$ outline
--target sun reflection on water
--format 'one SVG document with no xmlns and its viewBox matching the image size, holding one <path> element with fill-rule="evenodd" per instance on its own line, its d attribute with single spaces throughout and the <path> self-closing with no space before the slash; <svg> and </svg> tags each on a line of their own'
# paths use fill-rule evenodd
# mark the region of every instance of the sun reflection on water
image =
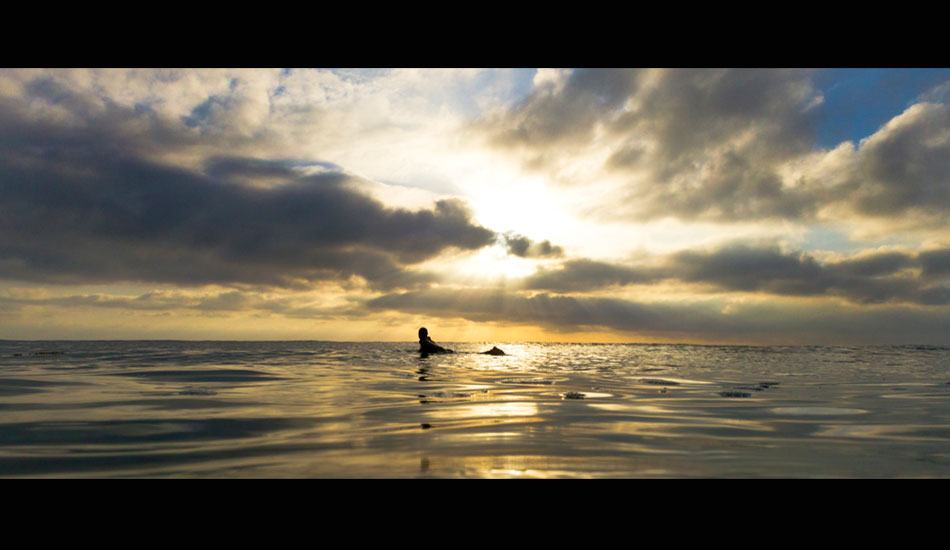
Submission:
<svg viewBox="0 0 950 550">
<path fill-rule="evenodd" d="M 515 401 L 517 402 L 490 402 L 467 404 L 456 404 L 452 406 L 434 409 L 430 410 L 428 414 L 436 418 L 447 419 L 458 419 L 481 418 L 489 419 L 503 417 L 530 417 L 538 415 L 538 407 L 535 403 Z"/>
</svg>

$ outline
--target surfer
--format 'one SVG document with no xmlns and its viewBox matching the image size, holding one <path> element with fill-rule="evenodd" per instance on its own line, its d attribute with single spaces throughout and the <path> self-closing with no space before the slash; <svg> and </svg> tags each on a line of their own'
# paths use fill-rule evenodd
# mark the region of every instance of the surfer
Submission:
<svg viewBox="0 0 950 550">
<path fill-rule="evenodd" d="M 442 347 L 437 344 L 428 336 L 427 328 L 421 327 L 418 332 L 420 347 L 420 351 L 423 356 L 433 353 L 455 353 L 453 350 Z M 483 354 L 497 356 L 503 356 L 507 354 L 496 346 L 493 346 L 490 350 L 480 353 Z M 464 353 L 474 353 L 472 352 L 461 352 Z"/>
<path fill-rule="evenodd" d="M 424 354 L 435 353 L 454 353 L 454 351 L 437 345 L 428 335 L 427 329 L 423 327 L 419 329 L 418 333 L 420 346 L 420 352 Z"/>
</svg>

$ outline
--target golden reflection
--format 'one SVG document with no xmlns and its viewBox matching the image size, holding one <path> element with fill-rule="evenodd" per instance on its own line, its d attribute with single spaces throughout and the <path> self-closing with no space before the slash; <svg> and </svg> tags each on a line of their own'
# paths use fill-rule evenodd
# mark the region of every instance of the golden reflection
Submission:
<svg viewBox="0 0 950 550">
<path fill-rule="evenodd" d="M 659 414 L 673 414 L 674 410 L 652 405 L 634 405 L 623 403 L 589 403 L 588 406 L 592 408 L 614 412 L 639 412 Z"/>
<path fill-rule="evenodd" d="M 777 407 L 770 410 L 775 414 L 780 415 L 805 416 L 849 415 L 864 414 L 868 412 L 867 410 L 850 408 L 824 407 L 808 406 L 810 407 Z"/>
<path fill-rule="evenodd" d="M 661 476 L 669 476 L 672 472 L 667 463 L 669 457 L 643 456 L 622 458 L 608 457 L 584 458 L 526 454 L 515 454 L 511 455 L 452 457 L 436 457 L 426 456 L 420 468 L 420 472 L 427 475 L 459 477 L 500 478 L 594 478 L 613 475 L 629 476 L 631 472 L 640 477 Z"/>
<path fill-rule="evenodd" d="M 459 434 L 454 434 L 451 439 L 460 441 L 469 440 L 476 440 L 480 443 L 487 443 L 498 440 L 509 440 L 523 437 L 525 434 L 522 432 L 517 432 L 508 431 L 504 432 L 483 432 Z"/>
<path fill-rule="evenodd" d="M 821 430 L 816 432 L 814 436 L 823 437 L 867 438 L 893 437 L 899 436 L 901 432 L 910 431 L 905 427 L 900 427 L 881 425 L 862 425 L 858 424 L 850 425 L 845 424 L 843 425 L 829 425 L 823 426 Z"/>
<path fill-rule="evenodd" d="M 530 417 L 538 414 L 538 407 L 535 403 L 516 401 L 518 402 L 489 402 L 465 404 L 460 404 L 428 411 L 429 415 L 439 419 L 501 418 L 520 417 Z"/>
<path fill-rule="evenodd" d="M 490 477 L 515 478 L 536 478 L 540 479 L 566 477 L 577 478 L 594 478 L 594 475 L 580 475 L 576 472 L 564 471 L 551 471 L 531 469 L 492 469 L 486 472 L 486 475 Z"/>
</svg>

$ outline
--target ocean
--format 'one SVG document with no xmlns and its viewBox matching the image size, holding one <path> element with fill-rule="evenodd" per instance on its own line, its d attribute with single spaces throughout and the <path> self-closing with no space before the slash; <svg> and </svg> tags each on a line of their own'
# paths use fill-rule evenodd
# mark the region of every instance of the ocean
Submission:
<svg viewBox="0 0 950 550">
<path fill-rule="evenodd" d="M 417 343 L 122 341 L 0 341 L 0 478 L 62 478 L 883 478 L 950 477 L 950 347 L 914 346 L 820 347 L 499 343 L 442 343 L 458 353 L 420 357 Z M 509 353 L 504 357 L 477 354 L 495 345 Z"/>
</svg>

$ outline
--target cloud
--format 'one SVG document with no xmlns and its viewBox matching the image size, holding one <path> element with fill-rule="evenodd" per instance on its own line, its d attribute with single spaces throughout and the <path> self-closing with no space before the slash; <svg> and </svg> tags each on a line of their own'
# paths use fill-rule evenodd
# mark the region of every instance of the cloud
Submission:
<svg viewBox="0 0 950 550">
<path fill-rule="evenodd" d="M 884 252 L 865 254 L 846 259 L 821 263 L 804 251 L 784 251 L 775 245 L 756 245 L 740 243 L 730 243 L 713 250 L 684 250 L 651 257 L 635 266 L 582 259 L 564 261 L 558 269 L 542 268 L 521 282 L 521 288 L 565 293 L 582 292 L 627 285 L 649 285 L 667 281 L 699 285 L 699 291 L 715 293 L 730 292 L 759 293 L 780 296 L 823 296 L 844 298 L 855 303 L 903 302 L 931 306 L 947 304 L 950 290 L 943 279 L 950 273 L 950 250 L 938 249 L 918 253 Z"/>
<path fill-rule="evenodd" d="M 835 269 L 846 275 L 862 277 L 874 277 L 890 275 L 896 272 L 913 266 L 917 263 L 912 255 L 901 252 L 880 252 L 860 256 L 833 263 Z M 919 259 L 929 253 L 922 253 L 917 257 Z"/>
<path fill-rule="evenodd" d="M 508 233 L 503 235 L 508 253 L 523 258 L 552 258 L 564 256 L 564 252 L 563 247 L 552 245 L 548 239 L 540 242 L 534 241 L 522 235 Z"/>
<path fill-rule="evenodd" d="M 506 101 L 525 76 L 481 71 L 341 71 L 120 70 L 0 71 L 0 279 L 42 284 L 154 283 L 159 287 L 221 285 L 226 289 L 175 289 L 119 296 L 78 289 L 71 296 L 0 297 L 0 313 L 32 315 L 45 307 L 103 315 L 106 309 L 225 317 L 233 313 L 377 321 L 382 310 L 541 326 L 560 331 L 589 327 L 675 337 L 769 337 L 771 331 L 820 336 L 824 328 L 862 339 L 861 330 L 928 334 L 943 326 L 950 295 L 950 251 L 940 233 L 916 248 L 895 236 L 890 247 L 838 256 L 746 241 L 709 248 L 695 247 L 611 262 L 627 248 L 710 241 L 715 238 L 689 221 L 717 222 L 716 235 L 750 235 L 771 221 L 769 235 L 812 222 L 944 230 L 950 217 L 950 113 L 945 85 L 933 90 L 865 139 L 826 150 L 816 148 L 813 125 L 823 101 L 809 70 L 621 70 L 538 71 L 533 90 L 516 103 Z M 527 261 L 491 256 L 516 267 L 541 265 L 533 276 L 505 278 L 506 292 L 466 286 L 475 275 L 448 273 L 456 266 L 429 261 L 494 244 Z M 464 202 L 433 193 L 469 186 L 473 201 L 486 200 L 485 220 L 520 231 L 498 234 L 478 222 Z M 683 219 L 673 239 L 660 225 L 626 225 L 669 217 Z M 458 134 L 459 124 L 488 105 L 495 109 Z M 668 299 L 643 303 L 618 297 L 619 293 Z M 520 172 L 507 155 L 544 174 Z M 491 144 L 493 151 L 466 140 L 474 135 Z M 554 201 L 530 201 L 548 190 Z M 512 208 L 488 208 L 509 197 Z M 508 268 L 481 261 L 480 269 Z M 522 203 L 541 207 L 524 214 Z M 364 303 L 369 290 L 382 296 Z"/>
<path fill-rule="evenodd" d="M 350 303 L 312 293 L 269 293 L 256 290 L 216 289 L 197 291 L 176 290 L 151 290 L 136 296 L 104 294 L 74 294 L 63 296 L 46 296 L 0 295 L 0 311 L 19 311 L 24 307 L 39 308 L 64 308 L 68 310 L 87 308 L 103 308 L 131 312 L 160 313 L 189 311 L 209 315 L 217 315 L 249 312 L 279 315 L 290 318 L 321 319 L 346 318 L 351 319 L 365 315 L 365 311 L 355 309 Z"/>
<path fill-rule="evenodd" d="M 564 262 L 556 269 L 542 267 L 535 273 L 529 276 L 522 282 L 523 288 L 534 290 L 546 290 L 558 292 L 580 292 L 613 286 L 621 286 L 633 284 L 647 284 L 660 280 L 663 276 L 654 269 L 646 267 L 632 267 L 587 259 L 573 259 Z"/>
<path fill-rule="evenodd" d="M 607 69 L 582 69 L 536 81 L 537 85 L 531 95 L 509 108 L 486 117 L 478 124 L 490 134 L 492 141 L 501 146 L 512 147 L 525 146 L 539 151 L 557 145 L 583 143 L 591 139 L 597 125 L 605 113 L 621 106 L 628 95 L 635 91 L 642 79 L 638 72 Z"/>
<path fill-rule="evenodd" d="M 378 288 L 410 287 L 435 280 L 432 275 L 412 270 L 412 266 L 450 250 L 474 250 L 495 242 L 495 233 L 473 222 L 465 205 L 457 199 L 438 200 L 433 208 L 416 210 L 390 208 L 356 190 L 359 178 L 324 162 L 308 175 L 299 162 L 222 154 L 230 138 L 198 136 L 184 126 L 150 111 L 97 101 L 45 77 L 29 81 L 24 89 L 35 102 L 46 103 L 46 108 L 34 113 L 21 101 L 5 97 L 0 103 L 0 278 L 67 283 L 142 281 L 186 284 L 255 283 L 289 286 L 305 281 L 359 277 Z M 154 152 L 203 154 L 205 161 L 177 166 Z M 57 109 L 69 114 L 68 121 L 63 120 Z"/>
<path fill-rule="evenodd" d="M 784 296 L 839 296 L 856 303 L 902 302 L 923 305 L 947 305 L 947 291 L 950 287 L 933 286 L 915 273 L 899 273 L 902 268 L 918 266 L 919 260 L 912 255 L 897 253 L 882 253 L 863 256 L 859 258 L 821 264 L 804 252 L 782 252 L 776 247 L 752 247 L 739 244 L 727 246 L 709 253 L 688 251 L 673 254 L 667 265 L 668 272 L 682 281 L 709 284 L 720 290 L 755 292 Z"/>
<path fill-rule="evenodd" d="M 663 303 L 652 303 L 613 298 L 558 296 L 543 293 L 529 297 L 502 290 L 485 289 L 460 293 L 445 289 L 387 294 L 369 301 L 365 304 L 371 310 L 395 310 L 439 318 L 462 318 L 476 322 L 496 322 L 508 325 L 526 324 L 543 327 L 554 332 L 568 332 L 594 329 L 620 331 L 670 340 L 729 342 L 840 344 L 844 342 L 871 344 L 944 342 L 950 319 L 944 310 L 924 311 L 912 307 L 890 306 L 864 308 L 812 303 L 803 304 L 785 303 L 752 304 L 734 303 L 718 299 Z"/>
<path fill-rule="evenodd" d="M 478 322 L 501 322 L 517 324 L 538 324 L 557 331 L 565 331 L 597 326 L 633 330 L 638 330 L 652 327 L 658 330 L 674 330 L 684 319 L 685 311 L 661 305 L 650 306 L 622 300 L 551 295 L 543 293 L 528 297 L 502 290 L 488 289 L 470 289 L 465 292 L 459 292 L 449 289 L 432 289 L 424 291 L 415 291 L 384 295 L 367 301 L 366 307 L 378 310 L 390 309 L 406 312 L 443 317 L 460 317 Z"/>
<path fill-rule="evenodd" d="M 862 215 L 876 217 L 896 217 L 915 213 L 923 218 L 919 222 L 944 226 L 950 214 L 950 154 L 950 104 L 919 103 L 911 106 L 905 112 L 891 120 L 876 133 L 862 141 L 852 156 L 850 170 L 842 172 L 839 185 L 851 192 L 853 210 Z"/>
<path fill-rule="evenodd" d="M 518 156 L 526 166 L 545 171 L 566 186 L 581 186 L 607 180 L 615 186 L 591 212 L 604 219 L 642 221 L 670 217 L 688 220 L 747 223 L 755 220 L 840 221 L 850 216 L 924 228 L 945 227 L 950 207 L 950 105 L 943 103 L 946 85 L 939 86 L 856 146 L 848 142 L 828 152 L 816 149 L 816 123 L 821 112 L 822 96 L 813 84 L 814 72 L 801 70 L 727 69 L 673 69 L 627 70 L 599 69 L 564 72 L 538 81 L 532 93 L 519 103 L 483 116 L 472 128 L 495 147 Z M 594 166 L 585 172 L 578 166 Z"/>
<path fill-rule="evenodd" d="M 731 244 L 710 252 L 686 250 L 672 254 L 666 262 L 666 273 L 683 281 L 712 284 L 728 290 L 749 291 L 763 290 L 782 294 L 817 294 L 826 291 L 829 284 L 822 269 L 814 259 L 803 253 L 783 253 L 777 246 L 755 247 L 739 244 Z"/>
<path fill-rule="evenodd" d="M 646 219 L 673 215 L 684 218 L 735 219 L 753 217 L 800 217 L 816 207 L 810 198 L 784 188 L 777 168 L 783 162 L 809 150 L 812 138 L 810 108 L 821 99 L 811 84 L 808 70 L 628 70 L 600 69 L 573 71 L 557 80 L 539 85 L 529 97 L 505 111 L 490 114 L 474 126 L 496 146 L 521 153 L 528 164 L 555 171 L 592 151 L 600 151 L 602 173 L 613 175 L 623 182 L 619 204 L 611 197 L 612 214 Z M 589 182 L 567 180 L 566 184 L 581 185 Z"/>
<path fill-rule="evenodd" d="M 938 277 L 950 275 L 950 249 L 937 249 L 920 253 L 917 258 L 922 268 L 922 275 L 926 277 Z"/>
</svg>

